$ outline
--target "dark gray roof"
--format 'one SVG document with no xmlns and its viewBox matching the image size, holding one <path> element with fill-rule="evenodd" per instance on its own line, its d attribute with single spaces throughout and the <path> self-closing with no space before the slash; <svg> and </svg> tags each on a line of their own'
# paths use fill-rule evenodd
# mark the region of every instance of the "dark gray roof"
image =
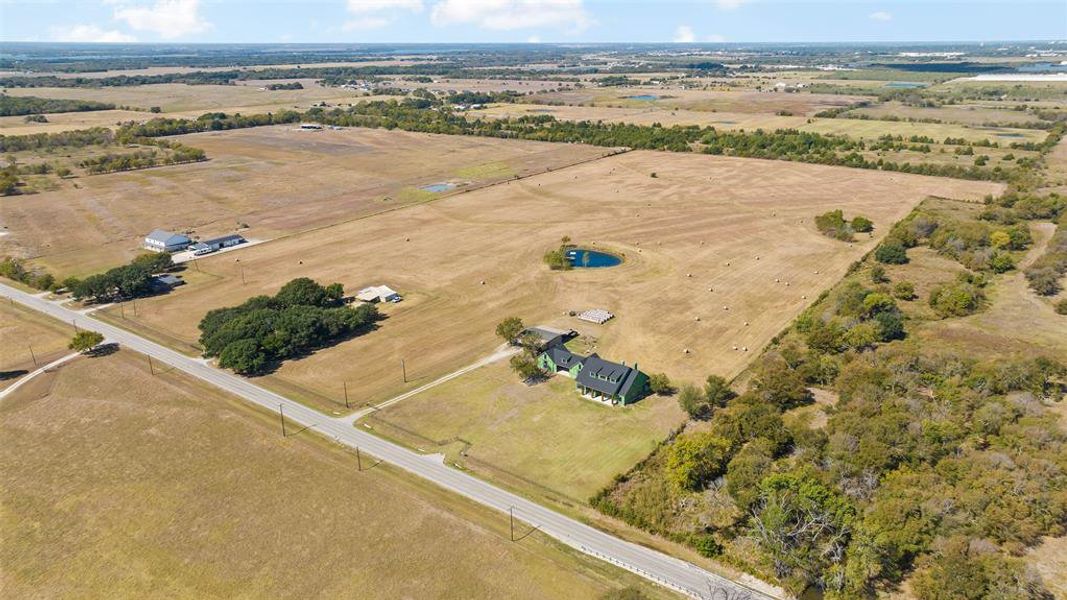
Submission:
<svg viewBox="0 0 1067 600">
<path fill-rule="evenodd" d="M 208 245 L 220 244 L 228 241 L 237 240 L 244 241 L 244 238 L 240 235 L 234 234 L 227 235 L 202 241 L 201 243 Z"/>
<path fill-rule="evenodd" d="M 637 377 L 637 369 L 602 359 L 598 355 L 594 354 L 586 358 L 582 369 L 576 379 L 578 384 L 608 395 L 624 395 L 629 391 Z"/>
<path fill-rule="evenodd" d="M 575 365 L 584 362 L 586 358 L 571 352 L 563 345 L 553 345 L 545 351 L 553 362 L 558 366 L 569 370 Z"/>
<path fill-rule="evenodd" d="M 174 287 L 185 283 L 182 278 L 171 274 L 163 274 L 154 276 L 154 281 L 158 284 L 170 287 Z"/>
</svg>

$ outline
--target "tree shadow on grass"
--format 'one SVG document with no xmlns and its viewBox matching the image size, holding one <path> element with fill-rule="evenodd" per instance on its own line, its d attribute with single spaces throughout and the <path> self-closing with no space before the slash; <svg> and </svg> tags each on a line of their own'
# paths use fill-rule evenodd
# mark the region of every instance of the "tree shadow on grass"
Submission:
<svg viewBox="0 0 1067 600">
<path fill-rule="evenodd" d="M 29 371 L 25 369 L 15 369 L 17 370 L 5 371 L 0 371 L 0 381 L 5 381 L 10 379 L 14 379 L 20 377 L 29 373 Z"/>
<path fill-rule="evenodd" d="M 119 350 L 119 344 L 115 343 L 105 343 L 97 346 L 85 353 L 85 355 L 93 358 L 107 356 L 113 354 Z"/>
</svg>

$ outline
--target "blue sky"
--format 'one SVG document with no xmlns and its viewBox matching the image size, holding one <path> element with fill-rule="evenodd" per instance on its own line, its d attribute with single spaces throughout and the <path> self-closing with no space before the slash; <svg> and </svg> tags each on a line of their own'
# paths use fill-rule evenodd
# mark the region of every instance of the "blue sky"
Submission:
<svg viewBox="0 0 1067 600">
<path fill-rule="evenodd" d="M 0 0 L 0 39 L 6 41 L 215 42 L 665 42 L 746 42 L 1067 40 L 1067 1 L 1063 0 L 845 0 L 814 2 L 806 0 L 665 0 L 661 1 L 553 0 L 304 0 Z"/>
</svg>

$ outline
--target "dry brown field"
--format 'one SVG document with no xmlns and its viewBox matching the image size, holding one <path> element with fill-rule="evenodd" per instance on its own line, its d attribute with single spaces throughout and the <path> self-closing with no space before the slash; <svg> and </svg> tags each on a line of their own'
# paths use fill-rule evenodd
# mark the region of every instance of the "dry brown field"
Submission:
<svg viewBox="0 0 1067 600">
<path fill-rule="evenodd" d="M 164 113 L 187 111 L 231 111 L 243 107 L 276 105 L 280 107 L 326 101 L 332 103 L 353 101 L 358 98 L 358 93 L 315 84 L 313 80 L 301 80 L 306 88 L 302 90 L 263 90 L 254 85 L 189 85 L 176 83 L 92 88 L 11 88 L 6 91 L 10 96 L 32 96 L 48 98 L 87 100 L 112 103 L 118 106 L 128 106 L 143 109 L 158 105 Z"/>
<path fill-rule="evenodd" d="M 73 330 L 36 312 L 2 301 L 0 305 L 0 389 L 14 382 L 20 375 L 34 370 L 38 366 L 42 366 L 69 353 L 67 346 L 73 334 Z"/>
<path fill-rule="evenodd" d="M 722 130 L 770 130 L 791 128 L 814 133 L 844 135 L 855 138 L 874 139 L 887 134 L 908 138 L 915 135 L 932 137 L 938 141 L 951 136 L 971 141 L 990 140 L 1006 145 L 1013 141 L 1043 141 L 1047 135 L 1046 131 L 1028 129 L 973 127 L 956 124 L 919 123 L 838 118 L 834 119 L 794 116 L 784 116 L 768 113 L 703 111 L 665 108 L 646 102 L 647 106 L 619 107 L 565 105 L 499 104 L 469 113 L 469 118 L 514 118 L 530 115 L 551 115 L 560 120 L 577 121 L 587 120 L 648 125 L 659 123 L 664 126 L 683 125 L 711 126 Z"/>
<path fill-rule="evenodd" d="M 163 66 L 129 69 L 118 69 L 89 72 L 58 72 L 43 71 L 28 73 L 24 71 L 0 71 L 0 77 L 11 77 L 26 76 L 30 77 L 53 76 L 64 79 L 84 78 L 89 79 L 98 79 L 117 76 L 147 76 L 169 74 L 180 74 L 196 72 L 215 72 L 237 70 L 245 71 L 267 69 L 316 68 L 339 67 L 363 67 L 396 66 L 422 64 L 433 61 L 427 60 L 405 60 L 399 56 L 394 59 L 367 61 L 345 61 L 318 63 L 263 65 L 205 67 Z"/>
<path fill-rule="evenodd" d="M 849 115 L 864 115 L 876 119 L 891 117 L 919 120 L 924 119 L 935 119 L 943 122 L 974 126 L 982 126 L 988 123 L 1012 124 L 1017 123 L 1041 123 L 1040 119 L 1026 111 L 1018 111 L 1005 107 L 988 106 L 984 104 L 948 105 L 937 107 L 922 107 L 908 106 L 898 102 L 889 102 L 852 110 Z"/>
<path fill-rule="evenodd" d="M 0 403 L 0 538 L 0 596 L 11 598 L 514 598 L 596 598 L 610 590 L 633 585 L 652 599 L 675 597 L 631 575 L 571 550 L 536 532 L 517 543 L 509 541 L 508 518 L 384 465 L 359 473 L 355 455 L 309 433 L 280 437 L 275 417 L 173 372 L 152 376 L 142 356 L 122 350 L 107 357 L 78 359 L 31 382 Z"/>
<path fill-rule="evenodd" d="M 408 81 L 398 78 L 387 81 L 384 85 L 410 90 L 421 88 L 436 91 L 449 91 L 496 92 L 511 90 L 521 92 L 543 92 L 547 90 L 554 90 L 566 87 L 572 87 L 574 83 L 544 80 L 510 79 L 464 79 L 436 78 L 430 83 Z"/>
<path fill-rule="evenodd" d="M 24 135 L 40 133 L 49 133 L 96 127 L 113 127 L 121 122 L 132 121 L 145 121 L 162 115 L 139 111 L 117 110 L 110 110 L 60 113 L 47 114 L 48 123 L 27 123 L 24 116 L 6 116 L 0 117 L 0 135 Z"/>
<path fill-rule="evenodd" d="M 155 227 L 188 230 L 210 235 L 232 231 L 239 221 L 250 225 L 245 236 L 264 239 L 353 219 L 442 196 L 421 190 L 419 186 L 448 181 L 467 188 L 559 167 L 606 154 L 612 149 L 578 145 L 566 145 L 465 136 L 448 136 L 366 129 L 300 131 L 288 125 L 182 136 L 177 140 L 204 149 L 211 160 L 202 163 L 64 180 L 57 191 L 0 198 L 0 215 L 11 234 L 0 237 L 0 253 L 31 257 L 60 275 L 81 274 L 122 263 L 137 253 L 141 238 Z"/>
<path fill-rule="evenodd" d="M 742 91 L 721 91 L 689 90 L 654 87 L 591 87 L 583 89 L 540 94 L 531 99 L 537 103 L 619 107 L 625 108 L 646 107 L 746 113 L 762 113 L 772 115 L 786 110 L 795 116 L 810 116 L 824 109 L 847 106 L 864 98 L 859 96 L 825 94 Z M 628 96 L 655 95 L 660 97 L 654 100 L 636 100 Z"/>
<path fill-rule="evenodd" d="M 346 381 L 354 403 L 383 400 L 479 359 L 498 345 L 492 329 L 504 317 L 517 314 L 527 322 L 574 326 L 566 311 L 600 307 L 614 312 L 618 318 L 596 329 L 601 356 L 636 363 L 649 372 L 664 371 L 677 381 L 702 380 L 707 374 L 735 375 L 822 290 L 830 286 L 896 222 L 928 194 L 974 200 L 1003 189 L 997 184 L 771 161 L 640 151 L 632 152 L 252 247 L 240 252 L 240 263 L 225 255 L 202 261 L 203 278 L 164 297 L 142 301 L 137 318 L 126 313 L 130 327 L 191 343 L 197 339 L 197 323 L 207 310 L 239 303 L 252 295 L 272 293 L 292 277 L 307 276 L 325 282 L 339 281 L 350 291 L 372 283 L 387 283 L 405 295 L 404 302 L 383 307 L 387 317 L 378 330 L 284 366 L 263 383 L 316 405 L 337 408 Z M 611 250 L 626 256 L 623 266 L 552 273 L 541 262 L 544 254 L 567 235 L 577 243 Z M 870 217 L 878 225 L 874 236 L 848 244 L 819 235 L 811 222 L 815 215 L 836 208 Z M 406 361 L 408 382 L 402 381 L 401 359 Z"/>
<path fill-rule="evenodd" d="M 988 308 L 970 316 L 927 323 L 920 331 L 920 338 L 929 345 L 940 344 L 963 348 L 972 356 L 1005 357 L 1011 356 L 1024 357 L 1040 354 L 1061 358 L 1067 355 L 1067 318 L 1055 313 L 1053 306 L 1055 300 L 1038 296 L 1029 289 L 1023 271 L 1033 260 L 1042 255 L 1055 229 L 1053 223 L 1038 223 L 1031 226 L 1034 244 L 1016 270 L 998 277 L 987 292 Z"/>
</svg>

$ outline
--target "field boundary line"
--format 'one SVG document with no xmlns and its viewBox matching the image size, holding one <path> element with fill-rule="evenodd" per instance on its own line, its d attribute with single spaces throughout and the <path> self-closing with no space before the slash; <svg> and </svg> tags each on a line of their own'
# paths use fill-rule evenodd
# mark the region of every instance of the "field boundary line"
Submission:
<svg viewBox="0 0 1067 600">
<path fill-rule="evenodd" d="M 0 392 L 0 401 L 18 389 L 27 382 L 42 374 L 46 373 L 59 366 L 81 355 L 79 352 L 74 352 L 40 367 L 40 368 L 26 374 L 10 386 Z"/>
</svg>

